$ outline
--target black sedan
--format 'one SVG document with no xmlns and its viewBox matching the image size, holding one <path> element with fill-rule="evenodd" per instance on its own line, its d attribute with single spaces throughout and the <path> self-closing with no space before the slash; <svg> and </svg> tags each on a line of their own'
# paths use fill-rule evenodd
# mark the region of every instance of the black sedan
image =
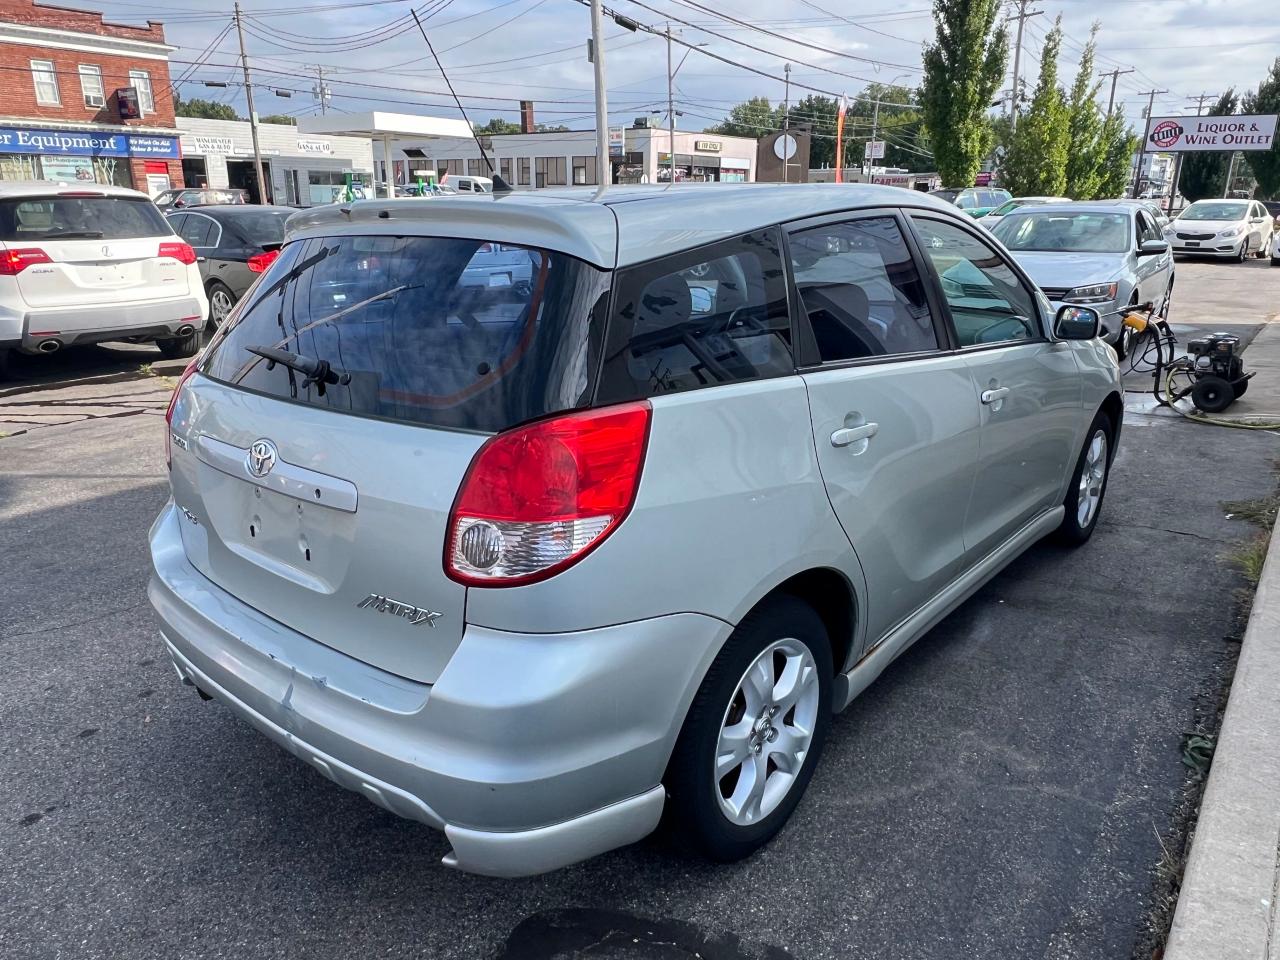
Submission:
<svg viewBox="0 0 1280 960">
<path fill-rule="evenodd" d="M 232 308 L 256 278 L 273 260 L 284 237 L 285 222 L 295 209 L 236 204 L 232 205 L 213 205 L 167 213 L 167 218 L 178 235 L 196 250 L 201 275 L 210 303 L 209 324 L 215 328 L 225 320 Z"/>
</svg>

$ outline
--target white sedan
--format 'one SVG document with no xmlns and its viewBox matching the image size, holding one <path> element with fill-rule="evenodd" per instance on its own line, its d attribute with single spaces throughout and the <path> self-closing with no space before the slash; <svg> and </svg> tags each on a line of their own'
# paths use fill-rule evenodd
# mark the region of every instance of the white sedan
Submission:
<svg viewBox="0 0 1280 960">
<path fill-rule="evenodd" d="M 1193 254 L 1231 259 L 1242 262 L 1250 255 L 1264 257 L 1272 247 L 1274 228 L 1273 220 L 1261 203 L 1252 200 L 1230 199 L 1205 199 L 1191 204 L 1172 222 L 1167 232 L 1175 254 Z"/>
</svg>

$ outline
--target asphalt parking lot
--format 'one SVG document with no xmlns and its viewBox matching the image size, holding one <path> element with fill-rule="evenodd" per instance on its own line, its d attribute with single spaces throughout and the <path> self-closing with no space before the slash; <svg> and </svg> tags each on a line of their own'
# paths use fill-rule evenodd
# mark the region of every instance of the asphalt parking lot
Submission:
<svg viewBox="0 0 1280 960">
<path fill-rule="evenodd" d="M 1224 514 L 1221 501 L 1253 499 L 1271 491 L 1280 437 L 1130 412 L 1098 533 L 1075 553 L 1044 543 L 1031 550 L 910 650 L 837 721 L 808 795 L 778 840 L 749 861 L 729 866 L 704 865 L 656 838 L 541 878 L 499 882 L 442 868 L 444 838 L 346 793 L 177 681 L 152 628 L 146 600 L 146 528 L 165 500 L 162 418 L 165 383 L 136 371 L 155 352 L 132 346 L 23 362 L 26 381 L 1 386 L 0 495 L 0 653 L 0 958 L 570 958 L 1124 958 L 1129 958 L 1152 899 L 1152 875 L 1185 782 L 1180 746 L 1232 651 L 1234 592 L 1243 582 L 1224 557 L 1251 529 Z M 1178 330 L 1229 329 L 1249 339 L 1280 302 L 1280 268 L 1180 262 L 1174 316 Z M 4 411 L 40 396 L 67 416 Z M 121 392 L 134 397 L 132 412 L 93 413 Z"/>
</svg>

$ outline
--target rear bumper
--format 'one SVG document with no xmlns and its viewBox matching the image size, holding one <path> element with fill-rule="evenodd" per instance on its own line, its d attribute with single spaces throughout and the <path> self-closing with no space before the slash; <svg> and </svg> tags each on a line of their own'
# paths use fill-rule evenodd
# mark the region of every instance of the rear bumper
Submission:
<svg viewBox="0 0 1280 960">
<path fill-rule="evenodd" d="M 248 607 L 204 577 L 185 560 L 175 508 L 170 504 L 151 529 L 153 572 L 149 593 L 166 647 L 179 673 L 326 776 L 398 814 L 444 831 L 453 849 L 444 863 L 471 872 L 511 877 L 544 872 L 637 840 L 656 827 L 665 800 L 660 781 L 693 692 L 731 627 L 717 619 L 686 613 L 572 634 L 515 634 L 468 626 L 462 642 L 436 683 L 427 685 L 390 674 L 315 642 Z"/>
<path fill-rule="evenodd" d="M 42 341 L 57 340 L 61 345 L 88 344 L 131 338 L 158 339 L 176 336 L 183 327 L 203 327 L 207 314 L 207 302 L 203 296 L 191 296 L 148 302 L 129 302 L 61 309 L 33 310 L 21 312 L 0 308 L 0 339 L 25 352 L 36 353 Z"/>
</svg>

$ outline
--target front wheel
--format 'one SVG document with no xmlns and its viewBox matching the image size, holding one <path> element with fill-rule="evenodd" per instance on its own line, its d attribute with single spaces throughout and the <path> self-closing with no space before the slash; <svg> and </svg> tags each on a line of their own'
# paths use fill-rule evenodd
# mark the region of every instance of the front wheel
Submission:
<svg viewBox="0 0 1280 960">
<path fill-rule="evenodd" d="M 1090 426 L 1064 501 L 1065 514 L 1058 531 L 1059 540 L 1074 546 L 1083 544 L 1091 537 L 1100 514 L 1113 454 L 1112 445 L 1113 430 L 1107 415 L 1099 411 Z"/>
<path fill-rule="evenodd" d="M 726 862 L 745 858 L 773 837 L 784 825 L 804 793 L 820 755 L 829 724 L 833 670 L 829 640 L 822 621 L 810 605 L 792 596 L 779 596 L 753 611 L 740 623 L 710 667 L 689 710 L 665 776 L 669 797 L 665 817 L 669 828 L 713 859 Z"/>
<path fill-rule="evenodd" d="M 1270 261 L 1272 267 L 1280 267 L 1280 257 L 1273 256 Z"/>
</svg>

